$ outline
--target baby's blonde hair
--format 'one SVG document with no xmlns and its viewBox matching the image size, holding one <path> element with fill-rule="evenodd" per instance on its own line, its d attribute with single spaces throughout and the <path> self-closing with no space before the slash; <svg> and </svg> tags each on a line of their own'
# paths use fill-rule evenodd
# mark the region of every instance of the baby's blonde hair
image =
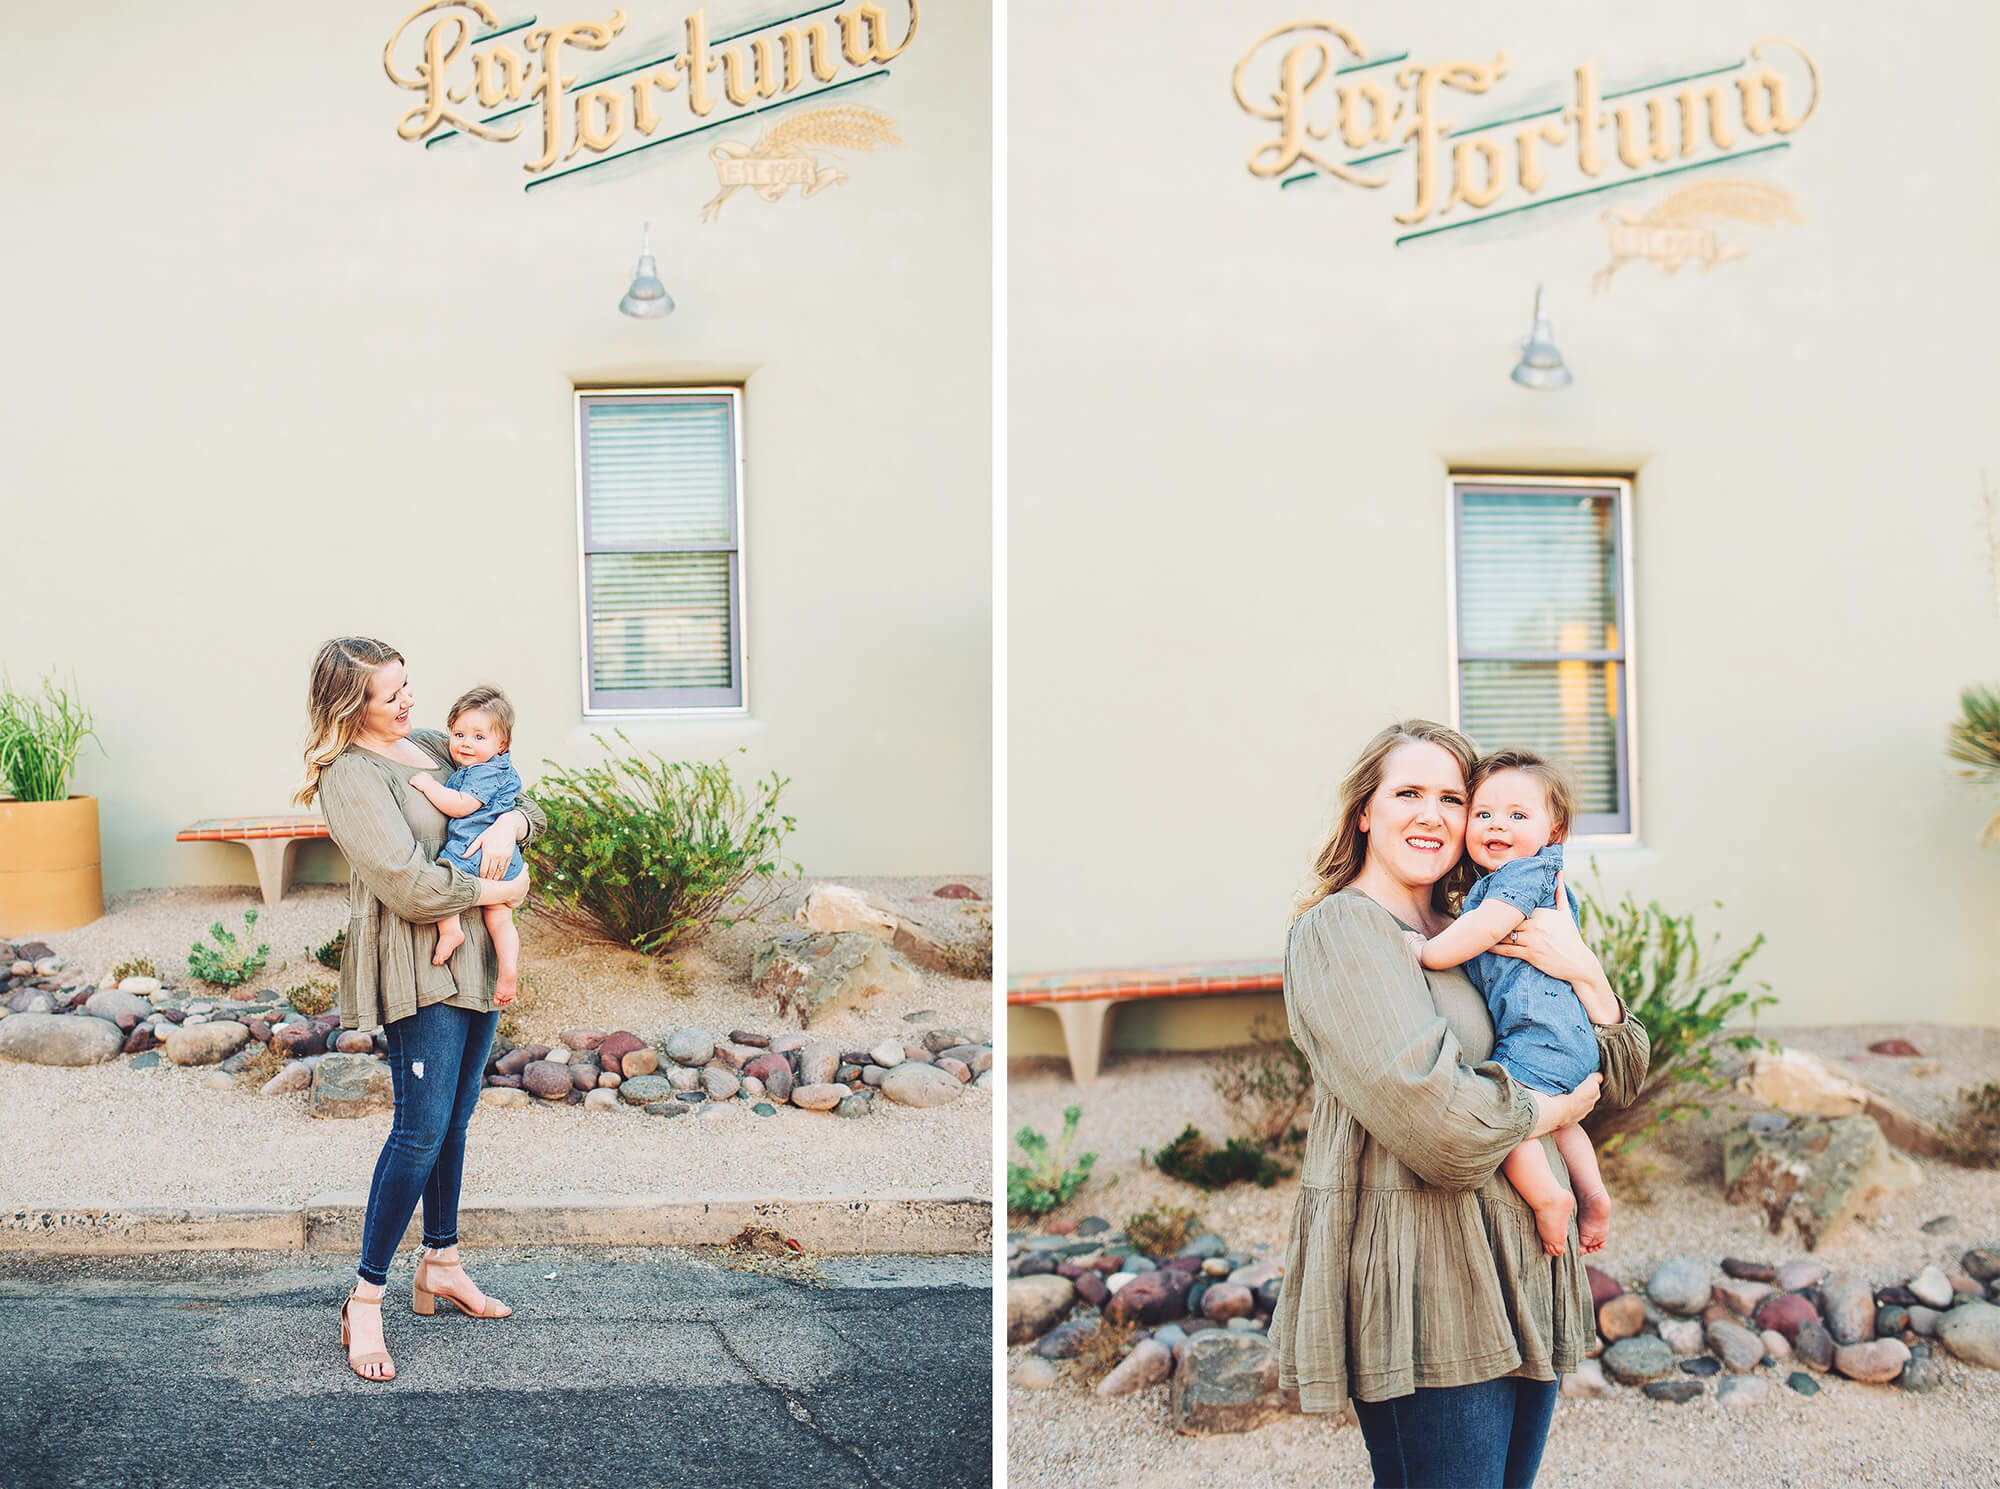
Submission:
<svg viewBox="0 0 2000 1489">
<path fill-rule="evenodd" d="M 1572 794 L 1566 777 L 1559 767 L 1533 752 L 1522 749 L 1503 749 L 1481 757 L 1470 772 L 1469 791 L 1474 797 L 1483 783 L 1495 774 L 1508 769 L 1520 770 L 1539 781 L 1545 789 L 1553 826 L 1552 842 L 1565 840 L 1573 817 Z"/>
<path fill-rule="evenodd" d="M 499 727 L 502 733 L 502 752 L 510 750 L 515 718 L 513 706 L 499 689 L 485 684 L 469 689 L 453 702 L 447 716 L 447 727 L 454 725 L 460 716 L 475 709 L 487 713 Z"/>
</svg>

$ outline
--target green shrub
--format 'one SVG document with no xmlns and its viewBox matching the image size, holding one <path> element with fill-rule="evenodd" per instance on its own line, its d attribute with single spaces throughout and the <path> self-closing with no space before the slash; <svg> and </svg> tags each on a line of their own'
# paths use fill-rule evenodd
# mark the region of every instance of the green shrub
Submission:
<svg viewBox="0 0 2000 1489">
<path fill-rule="evenodd" d="M 1245 1136 L 1268 1148 L 1301 1141 L 1304 1130 L 1295 1125 L 1302 1111 L 1308 1111 L 1314 1089 L 1310 1065 L 1284 1028 L 1260 1018 L 1251 1028 L 1253 1044 L 1221 1052 L 1213 1058 L 1209 1080 Z"/>
<path fill-rule="evenodd" d="M 1171 1257 L 1188 1244 L 1200 1222 L 1197 1212 L 1193 1208 L 1157 1205 L 1127 1217 L 1124 1228 L 1127 1238 L 1140 1253 L 1153 1258 Z"/>
<path fill-rule="evenodd" d="M 264 968 L 270 948 L 267 943 L 258 943 L 252 950 L 247 944 L 258 918 L 258 911 L 252 909 L 246 912 L 242 942 L 219 921 L 211 925 L 210 934 L 214 944 L 197 941 L 187 954 L 190 976 L 223 988 L 234 988 L 247 982 Z"/>
<path fill-rule="evenodd" d="M 677 942 L 691 942 L 711 925 L 754 915 L 782 889 L 781 843 L 796 822 L 776 810 L 786 780 L 773 773 L 746 792 L 738 788 L 725 764 L 666 762 L 656 755 L 635 751 L 593 766 L 570 769 L 553 764 L 530 793 L 546 814 L 547 826 L 522 849 L 534 879 L 533 911 L 569 932 L 659 955 Z"/>
<path fill-rule="evenodd" d="M 1009 1211 L 1031 1216 L 1047 1215 L 1069 1201 L 1087 1179 L 1097 1158 L 1096 1152 L 1080 1153 L 1073 1168 L 1067 1158 L 1081 1119 L 1081 1107 L 1074 1105 L 1065 1108 L 1063 1130 L 1052 1152 L 1048 1139 L 1032 1128 L 1024 1126 L 1015 1136 L 1015 1142 L 1027 1156 L 1028 1163 L 1009 1162 L 1007 1173 Z"/>
<path fill-rule="evenodd" d="M 334 970 L 339 969 L 347 938 L 346 928 L 342 928 L 331 938 L 317 947 L 305 947 L 306 955 L 324 967 Z"/>
<path fill-rule="evenodd" d="M 1259 1143 L 1242 1137 L 1231 1138 L 1224 1146 L 1218 1149 L 1191 1124 L 1151 1158 L 1160 1171 L 1204 1190 L 1212 1190 L 1248 1180 L 1266 1188 L 1291 1172 Z"/>
<path fill-rule="evenodd" d="M 142 955 L 126 959 L 114 967 L 108 975 L 105 986 L 115 987 L 126 978 L 137 976 L 158 978 L 159 974 L 152 958 Z"/>
<path fill-rule="evenodd" d="M 1646 1029 L 1650 1042 L 1650 1067 L 1637 1099 L 1622 1109 L 1600 1103 L 1583 1124 L 1594 1145 L 1608 1155 L 1649 1139 L 1665 1123 L 1685 1120 L 1696 1112 L 1696 1094 L 1721 1089 L 1730 1079 L 1723 1058 L 1725 1051 L 1744 1052 L 1771 1045 L 1748 1030 L 1725 1027 L 1740 1014 L 1750 1018 L 1777 1001 L 1763 982 L 1738 987 L 1737 980 L 1765 939 L 1761 933 L 1727 958 L 1710 958 L 1706 968 L 1693 914 L 1671 915 L 1655 901 L 1642 906 L 1627 895 L 1609 910 L 1597 896 L 1578 896 L 1583 936 L 1598 956 L 1612 988 Z M 1708 938 L 1711 952 L 1721 939 L 1718 935 Z"/>
<path fill-rule="evenodd" d="M 2000 1166 L 2000 1084 L 1989 1081 L 1979 1086 L 1960 1090 L 1960 1108 L 1947 1121 L 1945 1156 L 1962 1165 L 1982 1167 Z"/>
<path fill-rule="evenodd" d="M 13 797 L 24 802 L 56 802 L 68 799 L 72 774 L 84 739 L 95 737 L 90 714 L 51 678 L 45 679 L 40 698 L 14 692 L 10 684 L 0 681 L 0 773 Z"/>
<path fill-rule="evenodd" d="M 1961 715 L 1951 726 L 1948 754 L 1965 767 L 1959 774 L 1987 786 L 2000 785 L 2000 694 L 1988 687 L 1972 687 L 1961 692 Z M 1980 840 L 1988 846 L 2000 841 L 2000 813 L 1996 813 L 1984 826 Z"/>
<path fill-rule="evenodd" d="M 323 982 L 313 981 L 295 986 L 285 994 L 286 999 L 296 1012 L 309 1017 L 323 1014 L 331 1010 L 337 1000 L 337 989 Z"/>
</svg>

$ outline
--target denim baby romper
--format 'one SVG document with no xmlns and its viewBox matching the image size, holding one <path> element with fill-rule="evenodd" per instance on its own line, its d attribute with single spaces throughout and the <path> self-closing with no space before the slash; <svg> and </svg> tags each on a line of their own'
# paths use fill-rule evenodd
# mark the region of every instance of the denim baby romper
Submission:
<svg viewBox="0 0 2000 1489">
<path fill-rule="evenodd" d="M 1546 975 L 1524 959 L 1508 958 L 1488 950 L 1470 961 L 1464 970 L 1486 999 L 1494 1026 L 1495 1044 L 1490 1058 L 1531 1089 L 1552 1095 L 1570 1092 L 1600 1067 L 1595 1033 L 1571 984 Z M 1469 912 L 1489 899 L 1498 899 L 1526 913 L 1555 905 L 1555 879 L 1563 864 L 1563 845 L 1552 843 L 1530 858 L 1510 860 L 1477 881 L 1466 895 L 1462 912 Z M 1579 914 L 1572 894 L 1572 915 Z"/>
<path fill-rule="evenodd" d="M 471 851 L 474 841 L 504 813 L 515 808 L 522 789 L 521 779 L 511 765 L 510 752 L 502 752 L 487 762 L 456 768 L 444 783 L 447 788 L 477 796 L 484 804 L 480 810 L 449 822 L 440 861 L 461 867 L 478 876 L 480 861 Z M 523 858 L 517 845 L 503 879 L 512 879 L 523 871 Z"/>
</svg>

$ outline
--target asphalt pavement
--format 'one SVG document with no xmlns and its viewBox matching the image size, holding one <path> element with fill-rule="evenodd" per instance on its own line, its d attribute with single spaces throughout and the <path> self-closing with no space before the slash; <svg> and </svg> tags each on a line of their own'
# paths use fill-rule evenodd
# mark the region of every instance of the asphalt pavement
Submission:
<svg viewBox="0 0 2000 1489">
<path fill-rule="evenodd" d="M 670 1248 L 520 1247 L 462 1252 L 482 1288 L 517 1309 L 507 1321 L 465 1319 L 443 1304 L 432 1319 L 408 1309 L 412 1252 L 401 1253 L 390 1275 L 384 1326 L 399 1378 L 385 1386 L 355 1377 L 339 1349 L 337 1306 L 353 1274 L 346 1266 L 273 1253 L 183 1252 L 124 1258 L 0 1255 L 0 1484 L 9 1489 L 294 1489 L 371 1484 L 423 1489 L 532 1484 L 578 1489 L 677 1489 L 698 1484 L 801 1485 L 821 1489 L 938 1489 L 991 1483 L 991 1264 L 987 1257 L 825 1257 L 778 1275 L 729 1268 L 721 1253 Z"/>
</svg>

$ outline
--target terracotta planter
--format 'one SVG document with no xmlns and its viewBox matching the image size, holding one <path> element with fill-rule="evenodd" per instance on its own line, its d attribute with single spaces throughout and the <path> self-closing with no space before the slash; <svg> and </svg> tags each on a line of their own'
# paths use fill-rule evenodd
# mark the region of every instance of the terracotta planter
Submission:
<svg viewBox="0 0 2000 1489">
<path fill-rule="evenodd" d="M 0 936 L 61 931 L 89 923 L 103 915 L 103 905 L 97 800 L 90 796 L 72 796 L 61 802 L 26 802 L 0 799 Z"/>
</svg>

